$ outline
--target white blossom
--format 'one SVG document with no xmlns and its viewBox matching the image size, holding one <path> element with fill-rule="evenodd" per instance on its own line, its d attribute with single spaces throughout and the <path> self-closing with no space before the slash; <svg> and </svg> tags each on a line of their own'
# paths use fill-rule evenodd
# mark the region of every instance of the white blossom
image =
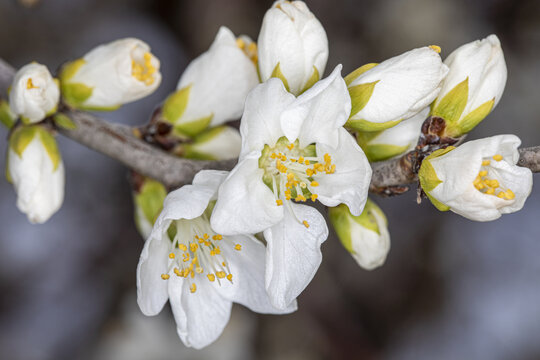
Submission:
<svg viewBox="0 0 540 360">
<path fill-rule="evenodd" d="M 52 135 L 39 126 L 25 126 L 15 129 L 10 138 L 10 144 L 8 152 L 7 178 L 14 186 L 17 196 L 17 206 L 20 211 L 26 214 L 30 223 L 44 223 L 61 207 L 64 196 L 64 167 L 55 141 Z"/>
<path fill-rule="evenodd" d="M 265 14 L 258 39 L 258 57 L 261 80 L 265 81 L 272 77 L 277 77 L 283 80 L 287 89 L 296 96 L 311 86 L 323 76 L 328 57 L 328 40 L 324 29 L 319 21 L 310 11 L 303 1 L 276 1 L 270 9 Z"/>
<path fill-rule="evenodd" d="M 278 314 L 296 311 L 296 302 L 291 303 L 287 308 L 279 310 L 272 306 L 264 287 L 265 255 L 265 246 L 252 235 L 224 236 L 215 232 L 210 225 L 209 220 L 217 195 L 218 187 L 228 173 L 221 171 L 201 171 L 195 177 L 192 185 L 187 185 L 171 193 L 166 197 L 163 208 L 143 249 L 137 270 L 138 304 L 145 315 L 155 315 L 161 311 L 165 303 L 169 300 L 177 326 L 177 332 L 184 344 L 198 349 L 208 345 L 217 339 L 228 322 L 233 302 L 241 304 L 256 312 Z"/>
<path fill-rule="evenodd" d="M 81 58 L 70 63 L 63 67 L 60 75 L 62 95 L 68 104 L 79 108 L 95 110 L 113 110 L 124 104 L 138 100 L 153 93 L 161 83 L 160 62 L 150 51 L 150 47 L 144 42 L 134 38 L 126 38 L 96 47 Z"/>
<path fill-rule="evenodd" d="M 450 210 L 469 219 L 477 221 L 489 221 L 497 219 L 503 214 L 513 213 L 521 209 L 532 189 L 532 173 L 530 169 L 516 165 L 519 159 L 519 153 L 518 148 L 521 142 L 518 137 L 511 135 L 501 135 L 467 142 L 457 148 L 450 147 L 436 151 L 422 162 L 419 177 L 423 190 L 438 209 L 443 211 Z"/>
<path fill-rule="evenodd" d="M 41 121 L 47 116 L 55 112 L 57 107 L 60 96 L 60 90 L 57 82 L 52 76 L 46 66 L 35 63 L 24 65 L 15 75 L 9 97 L 9 104 L 12 112 L 16 115 L 21 116 L 24 123 L 35 123 Z"/>
<path fill-rule="evenodd" d="M 343 127 L 350 112 L 350 102 L 345 83 L 339 74 L 342 66 L 338 66 L 330 76 L 320 81 L 297 98 L 286 90 L 282 82 L 277 79 L 271 79 L 255 88 L 248 96 L 240 128 L 243 142 L 239 162 L 221 186 L 218 200 L 211 221 L 213 228 L 222 234 L 257 233 L 263 231 L 267 242 L 267 263 L 266 286 L 274 305 L 281 308 L 288 306 L 311 281 L 321 261 L 320 244 L 327 239 L 328 230 L 323 217 L 314 208 L 293 202 L 319 201 L 328 206 L 335 206 L 341 203 L 346 203 L 354 214 L 360 215 L 366 200 L 372 171 L 363 152 L 354 139 Z"/>
</svg>

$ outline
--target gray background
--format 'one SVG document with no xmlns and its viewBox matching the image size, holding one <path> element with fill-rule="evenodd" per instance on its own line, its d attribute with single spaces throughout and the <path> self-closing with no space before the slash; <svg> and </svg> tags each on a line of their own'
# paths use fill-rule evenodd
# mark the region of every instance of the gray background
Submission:
<svg viewBox="0 0 540 360">
<path fill-rule="evenodd" d="M 288 316 L 260 316 L 235 305 L 231 322 L 218 342 L 199 353 L 185 348 L 176 336 L 169 308 L 156 318 L 147 318 L 139 313 L 135 300 L 135 268 L 143 242 L 133 227 L 131 197 L 125 167 L 64 138 L 58 138 L 67 172 L 66 200 L 62 209 L 44 226 L 32 226 L 16 208 L 14 191 L 4 179 L 0 183 L 0 358 L 13 360 L 78 359 L 277 359 L 536 359 L 540 357 L 540 241 L 540 191 L 536 187 L 522 211 L 490 223 L 474 223 L 451 213 L 440 213 L 427 202 L 417 207 L 413 193 L 391 199 L 375 199 L 388 215 L 393 246 L 385 267 L 369 273 L 358 267 L 332 235 L 323 246 L 324 261 L 313 282 L 299 298 L 300 311 Z M 540 3 L 536 1 L 394 0 L 377 1 L 315 0 L 307 3 L 327 30 L 330 47 L 328 71 L 341 62 L 346 73 L 367 62 L 378 62 L 416 47 L 432 44 L 441 45 L 444 57 L 461 44 L 496 33 L 502 41 L 509 72 L 505 94 L 495 111 L 470 135 L 470 139 L 509 132 L 520 136 L 525 146 L 540 145 L 540 104 L 537 85 L 540 81 Z M 153 107 L 171 91 L 189 60 L 207 49 L 220 25 L 228 25 L 236 34 L 245 33 L 256 39 L 262 17 L 271 1 L 228 0 L 175 1 L 171 0 L 43 0 L 34 8 L 25 8 L 14 0 L 0 0 L 0 56 L 18 67 L 35 59 L 55 70 L 64 61 L 82 55 L 93 46 L 122 37 L 135 36 L 147 41 L 162 62 L 163 83 L 154 95 L 104 116 L 109 120 L 134 125 L 146 123 Z M 5 150 L 7 131 L 0 127 L 0 142 Z M 0 156 L 0 168 L 5 168 L 4 158 Z"/>
</svg>

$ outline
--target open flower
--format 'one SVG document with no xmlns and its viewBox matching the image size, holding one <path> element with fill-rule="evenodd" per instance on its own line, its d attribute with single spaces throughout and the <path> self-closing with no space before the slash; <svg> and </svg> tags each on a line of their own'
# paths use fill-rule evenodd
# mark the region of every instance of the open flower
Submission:
<svg viewBox="0 0 540 360">
<path fill-rule="evenodd" d="M 321 261 L 320 245 L 327 238 L 328 230 L 322 215 L 313 208 L 298 203 L 318 200 L 328 206 L 335 206 L 341 203 L 347 204 L 353 214 L 360 215 L 365 203 L 371 176 L 371 169 L 363 152 L 354 139 L 343 127 L 350 112 L 350 101 L 344 80 L 340 76 L 341 65 L 328 77 L 320 81 L 297 98 L 287 91 L 280 80 L 272 79 L 258 86 L 248 95 L 240 129 L 243 141 L 239 163 L 220 187 L 220 193 L 211 221 L 213 228 L 223 234 L 255 233 L 263 231 L 267 242 L 267 263 L 266 286 L 274 304 L 281 308 L 288 306 L 310 282 Z"/>
<path fill-rule="evenodd" d="M 329 218 L 339 238 L 343 245 L 349 252 L 360 266 L 367 270 L 372 270 L 382 265 L 385 261 L 390 248 L 390 238 L 387 220 L 383 212 L 375 203 L 368 199 L 364 210 L 360 216 L 355 216 L 350 213 L 346 205 L 342 204 L 336 207 L 329 209 Z"/>
<path fill-rule="evenodd" d="M 416 147 L 421 131 L 422 125 L 428 116 L 430 108 L 428 107 L 423 110 L 406 121 L 404 121 L 393 127 L 379 132 L 357 132 L 357 138 L 358 142 L 371 162 L 382 161 L 398 156 L 412 150 Z"/>
<path fill-rule="evenodd" d="M 15 115 L 21 116 L 22 121 L 26 123 L 35 123 L 42 120 L 56 111 L 60 96 L 60 92 L 57 80 L 54 80 L 46 66 L 35 63 L 31 63 L 21 68 L 15 75 L 9 97 L 10 108 Z"/>
<path fill-rule="evenodd" d="M 296 310 L 296 303 L 292 303 L 286 309 L 277 310 L 270 303 L 264 287 L 264 245 L 250 235 L 221 236 L 211 228 L 209 221 L 217 194 L 218 186 L 227 175 L 225 171 L 201 171 L 195 177 L 192 185 L 187 185 L 169 194 L 165 200 L 163 208 L 143 249 L 137 270 L 138 303 L 144 315 L 157 315 L 169 299 L 176 322 L 178 335 L 185 345 L 200 348 L 207 346 L 218 338 L 229 320 L 232 303 L 236 302 L 260 313 L 287 313 Z"/>
<path fill-rule="evenodd" d="M 444 211 L 450 210 L 469 219 L 477 221 L 489 221 L 497 219 L 503 214 L 513 213 L 521 209 L 532 188 L 532 173 L 530 169 L 518 166 L 519 154 L 518 148 L 521 143 L 518 137 L 511 135 L 501 135 L 468 142 L 456 148 L 451 147 L 435 151 L 423 161 L 419 173 L 419 177 L 422 188 L 431 201 L 439 210 Z"/>
<path fill-rule="evenodd" d="M 163 106 L 163 116 L 166 121 L 174 125 L 176 130 L 183 134 L 190 136 L 197 134 L 208 126 L 216 126 L 228 121 L 240 118 L 247 93 L 259 83 L 256 66 L 256 44 L 244 35 L 238 38 L 226 27 L 221 27 L 214 41 L 208 50 L 190 63 L 182 75 L 178 83 L 177 91 L 168 97 Z"/>
<path fill-rule="evenodd" d="M 373 63 L 362 66 L 350 74 L 345 79 L 347 83 L 352 101 L 352 110 L 347 126 L 356 130 L 367 131 L 376 131 L 386 129 L 396 125 L 402 120 L 410 118 L 429 105 L 437 96 L 441 89 L 441 83 L 449 70 L 439 57 L 440 48 L 432 46 L 412 50 L 378 64 Z"/>
<path fill-rule="evenodd" d="M 44 223 L 62 206 L 64 195 L 64 167 L 55 139 L 48 131 L 37 125 L 23 126 L 16 128 L 10 136 L 6 177 L 14 185 L 17 196 L 17 206 L 21 212 L 25 213 L 31 223 Z"/>
<path fill-rule="evenodd" d="M 445 119 L 447 127 L 447 133 L 451 136 L 458 137 L 470 131 L 489 114 L 498 103 L 503 93 L 507 77 L 507 70 L 503 52 L 499 40 L 496 35 L 491 35 L 486 38 L 463 45 L 450 54 L 444 62 L 450 69 L 443 83 L 441 91 L 433 106 L 432 115 Z"/>
<path fill-rule="evenodd" d="M 260 77 L 263 82 L 272 77 L 278 77 L 283 81 L 287 90 L 296 95 L 304 91 L 318 81 L 324 72 L 328 57 L 328 42 L 325 31 L 321 24 L 302 1 L 276 1 L 270 9 L 265 14 L 258 39 L 258 53 Z"/>
<path fill-rule="evenodd" d="M 102 45 L 93 49 L 82 58 L 66 64 L 62 69 L 60 76 L 62 95 L 65 101 L 73 107 L 92 110 L 114 110 L 124 104 L 138 100 L 154 92 L 161 83 L 160 62 L 150 51 L 150 47 L 143 41 L 133 38 L 126 38 Z"/>
</svg>

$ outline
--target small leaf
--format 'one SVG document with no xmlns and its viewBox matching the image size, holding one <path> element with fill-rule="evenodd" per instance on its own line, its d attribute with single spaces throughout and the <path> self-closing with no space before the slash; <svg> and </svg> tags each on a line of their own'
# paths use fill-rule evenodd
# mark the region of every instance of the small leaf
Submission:
<svg viewBox="0 0 540 360">
<path fill-rule="evenodd" d="M 382 123 L 377 123 L 362 119 L 357 120 L 355 119 L 349 119 L 345 126 L 350 129 L 359 131 L 370 132 L 382 131 L 397 125 L 403 120 L 398 120 L 390 121 Z"/>
<path fill-rule="evenodd" d="M 180 89 L 168 96 L 164 103 L 163 108 L 163 116 L 165 120 L 174 125 L 183 114 L 184 113 L 188 103 L 192 84 L 188 86 Z"/>
<path fill-rule="evenodd" d="M 312 74 L 310 78 L 306 83 L 306 84 L 301 92 L 302 93 L 309 89 L 310 88 L 317 82 L 319 81 L 320 77 L 320 75 L 318 70 L 314 65 Z"/>
<path fill-rule="evenodd" d="M 492 110 L 495 102 L 495 98 L 484 103 L 468 114 L 461 120 L 457 124 L 455 133 L 453 130 L 453 126 L 448 129 L 449 135 L 454 137 L 458 137 L 467 133 L 474 129 Z"/>
<path fill-rule="evenodd" d="M 206 129 L 209 125 L 213 117 L 213 114 L 209 115 L 209 116 L 189 122 L 177 124 L 175 125 L 174 130 L 176 132 L 181 136 L 193 137 L 197 135 Z"/>
<path fill-rule="evenodd" d="M 374 162 L 387 160 L 396 156 L 403 154 L 409 147 L 408 145 L 404 146 L 393 145 L 389 144 L 373 144 L 362 147 L 367 157 L 370 162 Z"/>
<path fill-rule="evenodd" d="M 56 125 L 61 128 L 68 130 L 72 130 L 77 128 L 76 124 L 66 115 L 62 113 L 56 113 L 53 118 Z"/>
<path fill-rule="evenodd" d="M 136 205 L 140 207 L 146 219 L 149 223 L 154 224 L 155 221 L 162 209 L 164 200 L 167 194 L 167 192 L 163 184 L 157 181 L 149 179 L 145 179 L 144 183 L 141 188 L 140 192 L 135 195 L 135 199 Z"/>
<path fill-rule="evenodd" d="M 457 85 L 449 92 L 441 100 L 432 111 L 431 115 L 443 118 L 446 122 L 447 125 L 451 125 L 459 120 L 467 104 L 469 91 L 468 84 L 468 76 L 466 79 Z"/>
<path fill-rule="evenodd" d="M 272 77 L 281 79 L 287 91 L 290 91 L 289 85 L 287 80 L 283 73 L 281 71 L 280 67 L 280 63 L 278 62 L 273 71 L 270 77 L 272 78 Z"/>
<path fill-rule="evenodd" d="M 371 97 L 375 87 L 379 80 L 369 83 L 360 84 L 349 88 L 349 92 L 351 99 L 352 106 L 350 115 L 351 117 L 355 115 L 365 107 Z"/>
<path fill-rule="evenodd" d="M 378 63 L 368 63 L 358 68 L 349 74 L 344 78 L 345 81 L 347 86 L 348 86 L 361 75 L 371 69 L 378 65 Z"/>
</svg>

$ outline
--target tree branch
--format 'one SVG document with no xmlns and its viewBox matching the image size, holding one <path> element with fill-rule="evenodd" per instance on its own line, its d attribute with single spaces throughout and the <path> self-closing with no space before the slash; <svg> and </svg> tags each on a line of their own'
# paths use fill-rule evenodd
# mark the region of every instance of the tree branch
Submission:
<svg viewBox="0 0 540 360">
<path fill-rule="evenodd" d="M 196 173 L 203 169 L 231 170 L 238 160 L 216 161 L 204 161 L 183 159 L 169 154 L 153 146 L 134 136 L 132 128 L 124 125 L 112 124 L 88 113 L 74 110 L 64 110 L 63 113 L 70 117 L 77 127 L 73 130 L 59 129 L 60 133 L 73 140 L 119 161 L 128 167 L 142 174 L 160 181 L 170 188 L 174 188 L 191 182 Z M 408 190 L 404 185 L 413 183 L 418 179 L 412 168 L 410 153 L 400 158 L 372 164 L 373 172 L 370 191 L 377 193 L 390 195 Z M 520 157 L 518 165 L 529 168 L 534 172 L 540 172 L 540 146 L 520 149 Z M 5 94 L 12 81 L 15 71 L 13 67 L 0 58 L 0 94 Z M 387 188 L 396 188 L 396 192 L 388 191 Z"/>
</svg>

